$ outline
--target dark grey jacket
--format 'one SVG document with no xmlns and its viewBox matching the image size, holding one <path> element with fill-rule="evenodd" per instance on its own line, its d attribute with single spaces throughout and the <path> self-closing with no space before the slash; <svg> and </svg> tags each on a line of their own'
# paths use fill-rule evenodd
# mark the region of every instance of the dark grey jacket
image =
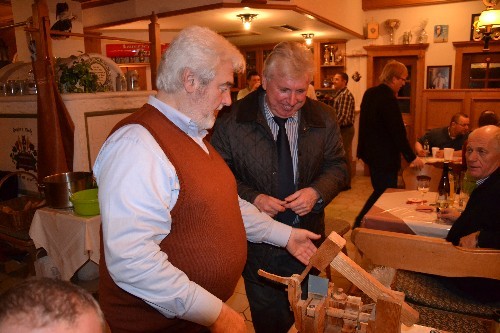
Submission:
<svg viewBox="0 0 500 333">
<path fill-rule="evenodd" d="M 238 192 L 240 197 L 252 203 L 260 193 L 276 197 L 278 182 L 277 172 L 278 168 L 278 161 L 276 145 L 262 110 L 262 106 L 260 102 L 265 91 L 261 88 L 235 103 L 232 107 L 223 109 L 220 114 L 215 124 L 211 140 L 212 144 L 222 156 L 233 172 L 238 184 Z M 298 176 L 297 189 L 311 187 L 318 191 L 322 199 L 309 214 L 300 218 L 300 227 L 319 233 L 324 235 L 324 208 L 339 192 L 346 185 L 347 171 L 343 146 L 339 128 L 332 108 L 323 103 L 308 98 L 300 112 L 298 142 Z"/>
</svg>

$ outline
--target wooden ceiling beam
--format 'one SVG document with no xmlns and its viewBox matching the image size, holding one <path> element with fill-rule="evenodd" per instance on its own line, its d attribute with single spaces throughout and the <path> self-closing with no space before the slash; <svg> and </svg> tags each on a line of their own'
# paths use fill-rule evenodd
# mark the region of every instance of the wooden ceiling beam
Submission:
<svg viewBox="0 0 500 333">
<path fill-rule="evenodd" d="M 422 6 L 438 4 L 448 4 L 454 2 L 479 1 L 477 0 L 362 0 L 362 9 L 365 11 L 369 10 L 382 9 L 401 7 Z"/>
</svg>

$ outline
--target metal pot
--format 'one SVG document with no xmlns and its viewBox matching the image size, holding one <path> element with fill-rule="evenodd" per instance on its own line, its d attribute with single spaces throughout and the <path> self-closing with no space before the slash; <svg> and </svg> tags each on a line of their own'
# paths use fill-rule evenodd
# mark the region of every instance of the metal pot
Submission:
<svg viewBox="0 0 500 333">
<path fill-rule="evenodd" d="M 69 208 L 73 207 L 69 197 L 75 192 L 96 187 L 91 172 L 67 172 L 65 173 L 56 174 L 48 176 L 43 179 L 43 184 L 38 186 L 43 190 L 47 204 L 53 208 Z"/>
</svg>

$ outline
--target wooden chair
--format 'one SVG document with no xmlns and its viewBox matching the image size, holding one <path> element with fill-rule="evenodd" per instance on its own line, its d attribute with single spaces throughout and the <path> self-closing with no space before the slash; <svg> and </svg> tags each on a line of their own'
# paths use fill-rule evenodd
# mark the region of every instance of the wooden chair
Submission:
<svg viewBox="0 0 500 333">
<path fill-rule="evenodd" d="M 490 332 L 493 326 L 500 330 L 498 323 L 498 307 L 475 300 L 454 287 L 452 278 L 466 277 L 485 278 L 500 280 L 500 250 L 486 249 L 469 249 L 455 246 L 443 239 L 362 228 L 358 228 L 352 231 L 351 239 L 360 252 L 374 264 L 397 269 L 392 288 L 406 294 L 406 300 L 421 313 L 421 319 L 426 320 L 420 324 L 454 332 Z"/>
<path fill-rule="evenodd" d="M 363 228 L 356 228 L 352 233 L 351 239 L 360 252 L 375 264 L 405 270 L 450 277 L 480 277 L 500 280 L 500 250 L 486 249 L 469 249 L 455 246 L 443 239 Z"/>
<path fill-rule="evenodd" d="M 439 182 L 442 174 L 442 169 L 430 164 L 425 164 L 423 168 L 420 170 L 408 167 L 403 170 L 402 175 L 403 180 L 404 184 L 404 188 L 410 190 L 417 190 L 417 175 L 426 175 L 431 178 L 430 183 L 430 192 L 437 192 Z"/>
</svg>

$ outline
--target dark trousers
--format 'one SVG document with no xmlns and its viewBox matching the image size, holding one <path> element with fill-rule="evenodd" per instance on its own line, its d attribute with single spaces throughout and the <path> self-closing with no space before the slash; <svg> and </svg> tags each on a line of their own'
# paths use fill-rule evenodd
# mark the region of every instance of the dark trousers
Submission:
<svg viewBox="0 0 500 333">
<path fill-rule="evenodd" d="M 284 249 L 265 244 L 257 244 L 249 243 L 247 262 L 243 274 L 247 297 L 249 301 L 253 324 L 256 333 L 287 333 L 294 323 L 294 317 L 289 304 L 287 291 L 285 290 L 286 286 L 266 279 L 257 274 L 258 269 L 262 269 L 267 272 L 286 277 L 288 277 L 294 274 L 299 274 L 304 270 L 305 266 L 292 256 Z M 302 284 L 303 295 L 307 295 L 306 292 L 305 283 Z M 304 282 L 308 282 L 306 277 Z"/>
<path fill-rule="evenodd" d="M 344 148 L 346 155 L 346 160 L 348 173 L 349 177 L 347 185 L 347 189 L 351 187 L 351 181 L 353 172 L 352 171 L 352 142 L 355 132 L 354 126 L 350 125 L 352 126 L 341 128 L 340 130 Z"/>
<path fill-rule="evenodd" d="M 368 199 L 365 204 L 356 218 L 354 223 L 353 228 L 359 227 L 364 216 L 370 209 L 387 188 L 397 188 L 398 170 L 392 171 L 369 166 L 371 181 L 374 191 Z"/>
</svg>

